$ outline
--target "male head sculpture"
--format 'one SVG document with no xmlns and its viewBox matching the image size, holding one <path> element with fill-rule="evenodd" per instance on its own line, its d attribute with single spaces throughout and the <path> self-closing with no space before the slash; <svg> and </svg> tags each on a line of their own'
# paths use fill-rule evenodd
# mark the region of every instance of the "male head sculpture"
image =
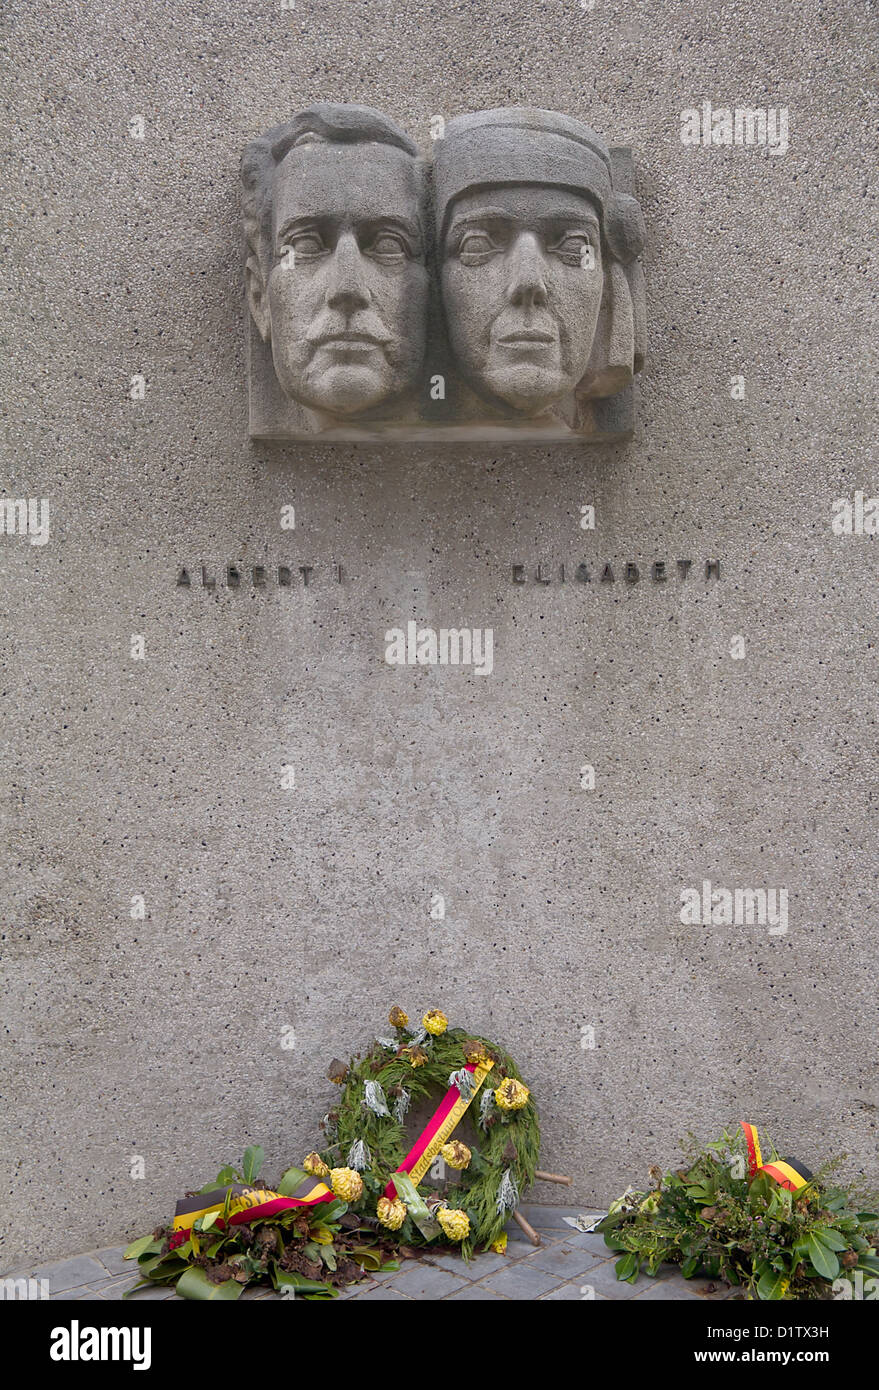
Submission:
<svg viewBox="0 0 879 1390">
<path fill-rule="evenodd" d="M 614 163 L 608 146 L 584 124 L 550 111 L 508 108 L 452 118 L 435 150 L 437 236 L 442 299 L 451 348 L 463 380 L 494 413 L 522 421 L 558 412 L 576 429 L 585 400 L 616 394 L 630 383 L 643 353 L 643 285 L 636 259 L 643 245 L 641 213 L 634 198 L 614 187 Z"/>
<path fill-rule="evenodd" d="M 275 374 L 283 395 L 302 406 L 316 429 L 379 417 L 386 411 L 405 412 L 405 399 L 418 383 L 423 365 L 428 292 L 423 164 L 414 143 L 387 118 L 367 107 L 318 102 L 246 146 L 241 167 L 245 227 L 248 243 L 246 278 L 249 308 L 260 337 L 270 345 Z"/>
</svg>

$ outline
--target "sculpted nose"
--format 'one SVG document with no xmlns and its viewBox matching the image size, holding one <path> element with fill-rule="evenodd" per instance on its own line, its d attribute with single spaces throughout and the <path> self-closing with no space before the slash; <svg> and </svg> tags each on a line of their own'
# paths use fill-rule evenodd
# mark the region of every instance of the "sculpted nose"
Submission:
<svg viewBox="0 0 879 1390">
<path fill-rule="evenodd" d="M 329 307 L 348 313 L 370 304 L 372 296 L 365 279 L 363 258 L 355 236 L 347 231 L 340 236 L 330 261 L 326 289 L 326 302 Z"/>
<path fill-rule="evenodd" d="M 545 262 L 537 237 L 533 233 L 523 232 L 517 238 L 508 255 L 510 274 L 506 297 L 511 304 L 522 308 L 539 307 L 547 303 L 547 289 L 544 276 Z"/>
</svg>

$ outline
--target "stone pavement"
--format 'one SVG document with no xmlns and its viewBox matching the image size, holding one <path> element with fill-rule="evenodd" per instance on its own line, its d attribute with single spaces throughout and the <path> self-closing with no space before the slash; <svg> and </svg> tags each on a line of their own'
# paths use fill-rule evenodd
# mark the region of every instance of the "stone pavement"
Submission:
<svg viewBox="0 0 879 1390">
<path fill-rule="evenodd" d="M 601 1235 L 581 1233 L 565 1223 L 564 1217 L 581 1215 L 581 1208 L 523 1205 L 522 1212 L 543 1238 L 540 1249 L 530 1245 L 515 1222 L 509 1225 L 506 1255 L 479 1255 L 468 1264 L 454 1253 L 425 1253 L 416 1259 L 403 1260 L 399 1271 L 371 1276 L 343 1290 L 338 1301 L 407 1300 L 525 1300 L 529 1301 L 622 1300 L 725 1300 L 739 1291 L 705 1279 L 683 1280 L 676 1266 L 665 1266 L 655 1279 L 641 1275 L 634 1285 L 617 1280 L 613 1269 L 617 1256 L 607 1248 Z M 136 1281 L 136 1269 L 131 1262 L 122 1260 L 122 1247 L 101 1250 L 32 1268 L 23 1267 L 2 1276 L 48 1280 L 49 1298 L 72 1300 L 118 1300 Z M 174 1290 L 158 1286 L 138 1292 L 129 1302 L 176 1298 Z M 277 1299 L 275 1292 L 258 1287 L 245 1290 L 243 1299 Z"/>
</svg>

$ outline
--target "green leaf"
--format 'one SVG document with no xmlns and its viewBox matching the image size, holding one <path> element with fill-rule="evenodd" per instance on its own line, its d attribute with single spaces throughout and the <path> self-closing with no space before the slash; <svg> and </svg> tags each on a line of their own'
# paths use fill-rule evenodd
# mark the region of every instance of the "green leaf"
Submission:
<svg viewBox="0 0 879 1390">
<path fill-rule="evenodd" d="M 298 1294 L 307 1295 L 311 1293 L 325 1294 L 329 1293 L 329 1287 L 326 1283 L 309 1279 L 301 1274 L 283 1270 L 275 1263 L 272 1270 L 272 1279 L 275 1289 L 280 1290 L 286 1287 L 295 1289 Z"/>
<path fill-rule="evenodd" d="M 810 1233 L 808 1241 L 808 1256 L 817 1273 L 822 1277 L 831 1281 L 836 1278 L 839 1272 L 839 1262 L 835 1254 L 831 1251 L 815 1237 L 814 1233 Z"/>
<path fill-rule="evenodd" d="M 681 1266 L 681 1273 L 683 1278 L 687 1279 L 691 1278 L 699 1267 L 701 1257 L 697 1255 L 684 1261 Z"/>
<path fill-rule="evenodd" d="M 757 1284 L 758 1298 L 763 1301 L 777 1301 L 784 1298 L 788 1282 L 788 1276 L 783 1273 L 777 1273 L 769 1267 L 761 1276 Z"/>
<path fill-rule="evenodd" d="M 180 1297 L 192 1300 L 205 1301 L 213 1300 L 230 1301 L 237 1300 L 243 1291 L 244 1286 L 235 1280 L 230 1280 L 217 1284 L 211 1282 L 201 1267 L 189 1267 L 179 1278 L 176 1285 L 176 1292 Z"/>
<path fill-rule="evenodd" d="M 185 1267 L 185 1261 L 179 1259 L 178 1250 L 164 1254 L 139 1258 L 139 1271 L 142 1276 L 154 1279 L 163 1279 L 175 1271 Z"/>
<path fill-rule="evenodd" d="M 211 1191 L 221 1187 L 225 1187 L 240 1179 L 240 1175 L 237 1169 L 230 1165 L 225 1165 L 220 1171 L 214 1181 L 207 1184 L 201 1191 Z"/>
<path fill-rule="evenodd" d="M 123 1259 L 133 1259 L 138 1257 L 143 1253 L 159 1244 L 150 1234 L 134 1241 L 125 1249 Z"/>
<path fill-rule="evenodd" d="M 297 1167 L 291 1166 L 284 1173 L 278 1185 L 277 1190 L 280 1195 L 289 1196 L 304 1182 L 310 1177 L 304 1170 Z"/>
<path fill-rule="evenodd" d="M 348 1204 L 336 1197 L 333 1201 L 320 1203 L 313 1207 L 309 1208 L 309 1218 L 310 1226 L 326 1225 L 337 1221 L 348 1211 Z"/>
<path fill-rule="evenodd" d="M 262 1166 L 265 1157 L 263 1148 L 258 1146 L 250 1146 L 245 1150 L 242 1168 L 244 1181 L 251 1184 L 258 1175 Z"/>
<path fill-rule="evenodd" d="M 378 1270 L 381 1266 L 381 1258 L 374 1250 L 364 1246 L 357 1246 L 348 1251 L 349 1258 L 360 1265 L 364 1269 L 372 1272 Z"/>
<path fill-rule="evenodd" d="M 849 1249 L 849 1242 L 842 1237 L 834 1228 L 821 1228 L 814 1230 L 813 1235 L 824 1245 L 830 1250 L 836 1252 L 841 1252 Z"/>
<path fill-rule="evenodd" d="M 616 1275 L 618 1280 L 634 1283 L 638 1275 L 640 1260 L 637 1252 L 630 1252 L 617 1261 L 615 1267 Z"/>
<path fill-rule="evenodd" d="M 609 1231 L 605 1236 L 605 1244 L 609 1249 L 614 1250 L 623 1251 L 627 1249 L 627 1245 L 620 1237 Z"/>
<path fill-rule="evenodd" d="M 151 1240 L 137 1256 L 138 1263 L 142 1265 L 147 1260 L 151 1259 L 153 1256 L 161 1254 L 163 1242 L 156 1240 Z"/>
</svg>

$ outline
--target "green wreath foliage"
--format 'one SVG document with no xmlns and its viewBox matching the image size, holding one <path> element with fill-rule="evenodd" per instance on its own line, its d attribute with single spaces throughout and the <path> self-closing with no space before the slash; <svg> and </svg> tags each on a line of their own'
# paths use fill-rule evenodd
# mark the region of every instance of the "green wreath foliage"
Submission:
<svg viewBox="0 0 879 1390">
<path fill-rule="evenodd" d="M 438 1104 L 451 1084 L 451 1076 L 465 1066 L 468 1051 L 477 1043 L 495 1062 L 467 1111 L 479 1137 L 468 1166 L 454 1174 L 461 1184 L 452 1183 L 444 1194 L 449 1206 L 467 1212 L 471 1231 L 461 1244 L 463 1257 L 469 1258 L 477 1246 L 488 1246 L 501 1236 L 519 1198 L 498 1209 L 502 1182 L 508 1196 L 510 1178 L 519 1197 L 533 1184 L 539 1155 L 540 1135 L 536 1106 L 530 1096 L 522 1109 L 506 1111 L 493 1099 L 496 1088 L 507 1078 L 524 1081 L 511 1056 L 488 1039 L 451 1027 L 437 1037 L 421 1029 L 396 1027 L 384 1038 L 377 1038 L 363 1057 L 357 1053 L 345 1070 L 340 1100 L 322 1124 L 330 1143 L 319 1155 L 330 1168 L 348 1165 L 356 1143 L 365 1144 L 368 1158 L 359 1165 L 365 1193 L 356 1208 L 375 1218 L 378 1199 L 415 1140 L 404 1129 L 405 1092 L 412 1102 L 425 1097 Z M 398 1235 L 403 1244 L 427 1243 L 408 1213 Z M 379 1114 L 367 1104 L 367 1083 L 377 1082 L 388 1113 Z M 424 1182 L 417 1188 L 421 1197 L 437 1196 L 437 1189 Z M 412 1048 L 427 1055 L 422 1065 L 412 1065 Z M 340 1077 L 345 1064 L 334 1062 L 329 1070 L 332 1077 Z"/>
</svg>

